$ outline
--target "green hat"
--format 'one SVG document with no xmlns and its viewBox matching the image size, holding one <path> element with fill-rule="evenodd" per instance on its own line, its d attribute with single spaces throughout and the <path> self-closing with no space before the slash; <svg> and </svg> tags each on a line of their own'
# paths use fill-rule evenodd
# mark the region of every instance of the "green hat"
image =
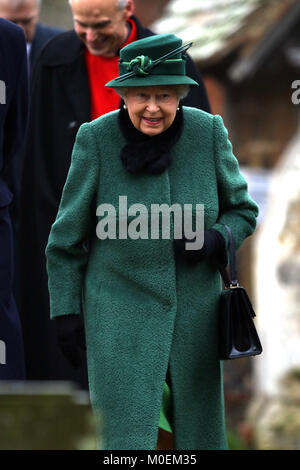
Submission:
<svg viewBox="0 0 300 470">
<path fill-rule="evenodd" d="M 185 52 L 192 44 L 182 45 L 182 40 L 173 34 L 163 34 L 159 35 L 154 35 L 131 43 L 120 50 L 119 69 L 119 76 L 108 82 L 105 86 L 113 88 L 118 87 L 148 86 L 161 85 L 185 85 L 198 86 L 198 83 L 186 75 L 186 57 Z"/>
</svg>

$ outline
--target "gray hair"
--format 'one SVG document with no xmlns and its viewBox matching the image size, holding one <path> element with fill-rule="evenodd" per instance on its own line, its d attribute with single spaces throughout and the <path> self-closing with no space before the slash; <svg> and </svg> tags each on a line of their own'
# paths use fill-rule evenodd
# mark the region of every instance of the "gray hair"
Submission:
<svg viewBox="0 0 300 470">
<path fill-rule="evenodd" d="M 127 3 L 127 0 L 117 0 L 117 5 L 120 10 L 122 10 L 126 7 Z M 72 4 L 72 0 L 68 0 L 70 5 Z"/>
<path fill-rule="evenodd" d="M 180 99 L 184 99 L 188 94 L 191 87 L 189 87 L 191 86 L 186 84 L 182 84 L 180 85 L 168 85 L 166 86 L 170 86 L 176 90 L 177 97 Z M 126 98 L 127 92 L 128 94 L 129 87 L 114 87 L 114 89 L 120 96 L 123 100 L 125 96 Z"/>
<path fill-rule="evenodd" d="M 119 9 L 121 9 L 121 10 L 125 8 L 127 4 L 127 0 L 117 0 L 117 4 Z"/>
</svg>

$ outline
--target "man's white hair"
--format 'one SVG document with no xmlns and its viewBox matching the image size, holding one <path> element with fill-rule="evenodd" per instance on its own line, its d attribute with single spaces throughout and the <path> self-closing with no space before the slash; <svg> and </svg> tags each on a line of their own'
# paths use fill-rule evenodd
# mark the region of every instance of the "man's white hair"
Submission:
<svg viewBox="0 0 300 470">
<path fill-rule="evenodd" d="M 119 8 L 119 9 L 123 9 L 125 8 L 127 4 L 127 0 L 117 0 L 117 4 Z"/>
<path fill-rule="evenodd" d="M 127 4 L 127 0 L 115 0 L 117 1 L 117 5 L 120 10 L 121 8 L 121 10 L 125 8 Z M 69 0 L 69 4 L 71 5 L 72 4 L 72 0 Z"/>
</svg>

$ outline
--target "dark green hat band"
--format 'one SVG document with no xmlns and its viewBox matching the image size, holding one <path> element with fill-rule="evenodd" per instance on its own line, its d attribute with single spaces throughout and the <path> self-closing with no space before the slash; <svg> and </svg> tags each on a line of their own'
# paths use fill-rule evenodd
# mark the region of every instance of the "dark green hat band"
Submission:
<svg viewBox="0 0 300 470">
<path fill-rule="evenodd" d="M 153 66 L 153 60 L 147 56 L 142 55 L 137 57 L 129 62 L 119 60 L 119 68 L 120 78 L 128 72 L 133 72 L 134 75 L 145 76 L 150 74 L 157 75 L 184 75 L 186 68 L 186 61 L 183 59 L 167 59 L 163 62 L 156 66 Z"/>
</svg>

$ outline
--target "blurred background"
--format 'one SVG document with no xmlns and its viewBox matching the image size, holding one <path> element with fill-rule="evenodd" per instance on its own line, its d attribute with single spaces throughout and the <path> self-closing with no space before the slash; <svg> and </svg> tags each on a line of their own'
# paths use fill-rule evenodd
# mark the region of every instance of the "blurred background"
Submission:
<svg viewBox="0 0 300 470">
<path fill-rule="evenodd" d="M 224 362 L 224 383 L 229 444 L 231 449 L 300 449 L 300 130 L 299 125 L 300 91 L 300 2 L 294 0 L 172 0 L 135 0 L 135 13 L 142 23 L 157 33 L 174 32 L 186 42 L 193 41 L 193 47 L 189 50 L 204 79 L 213 113 L 223 116 L 237 159 L 249 185 L 249 192 L 260 207 L 258 227 L 253 237 L 247 240 L 238 252 L 238 271 L 240 282 L 247 289 L 257 315 L 255 320 L 264 351 L 262 355 L 255 358 Z M 67 0 L 43 0 L 41 18 L 42 23 L 67 29 L 72 28 L 72 18 Z"/>
</svg>

